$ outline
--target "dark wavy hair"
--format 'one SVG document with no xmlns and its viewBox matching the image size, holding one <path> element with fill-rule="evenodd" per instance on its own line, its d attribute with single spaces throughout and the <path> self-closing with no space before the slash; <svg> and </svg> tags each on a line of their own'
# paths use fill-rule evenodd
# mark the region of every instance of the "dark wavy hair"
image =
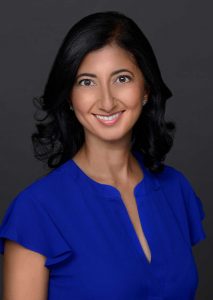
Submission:
<svg viewBox="0 0 213 300">
<path fill-rule="evenodd" d="M 165 110 L 166 100 L 172 96 L 171 91 L 163 81 L 155 55 L 149 42 L 141 30 L 133 20 L 121 13 L 116 11 L 108 11 L 104 12 L 99 12 L 88 15 L 75 24 L 69 31 L 65 37 L 57 54 L 51 70 L 42 97 L 33 99 L 38 109 L 35 115 L 37 131 L 32 134 L 32 138 L 34 153 L 36 158 L 46 163 L 49 168 L 56 168 L 74 156 L 82 146 L 85 140 L 83 127 L 69 107 L 70 93 L 79 67 L 86 54 L 94 50 L 99 49 L 112 42 L 124 49 L 133 55 L 137 64 L 144 76 L 147 85 L 149 89 L 149 100 L 144 107 L 140 116 L 133 128 L 132 133 L 132 149 L 138 150 L 143 153 L 144 161 L 145 166 L 151 171 L 156 172 L 162 171 L 164 166 L 163 161 L 173 145 L 174 134 L 176 129 L 174 122 L 166 122 L 164 118 L 165 114 Z M 42 118 L 38 112 L 44 113 Z"/>
</svg>

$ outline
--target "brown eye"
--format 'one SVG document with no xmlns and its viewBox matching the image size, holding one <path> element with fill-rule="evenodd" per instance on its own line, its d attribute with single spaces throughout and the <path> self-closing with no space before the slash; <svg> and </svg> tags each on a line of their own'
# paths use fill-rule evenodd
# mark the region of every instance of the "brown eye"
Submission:
<svg viewBox="0 0 213 300">
<path fill-rule="evenodd" d="M 117 81 L 120 83 L 125 83 L 130 81 L 131 79 L 131 77 L 126 75 L 121 75 L 117 78 L 116 82 Z"/>
<path fill-rule="evenodd" d="M 82 86 L 89 86 L 94 85 L 93 81 L 89 79 L 82 79 L 84 80 L 80 80 L 78 84 Z"/>
</svg>

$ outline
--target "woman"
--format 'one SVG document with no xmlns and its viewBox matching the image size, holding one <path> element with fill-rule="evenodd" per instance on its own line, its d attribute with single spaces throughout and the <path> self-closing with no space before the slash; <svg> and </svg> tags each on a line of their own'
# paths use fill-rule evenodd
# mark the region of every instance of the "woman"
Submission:
<svg viewBox="0 0 213 300">
<path fill-rule="evenodd" d="M 127 300 L 152 299 L 187 300 L 194 299 L 198 282 L 198 275 L 191 247 L 206 237 L 202 225 L 204 214 L 201 201 L 184 175 L 174 168 L 163 163 L 173 143 L 175 125 L 171 122 L 166 122 L 164 118 L 166 101 L 172 94 L 162 79 L 154 53 L 146 37 L 132 20 L 118 12 L 101 12 L 87 16 L 74 25 L 66 36 L 58 53 L 39 104 L 46 115 L 37 125 L 37 131 L 32 137 L 36 157 L 49 165 L 53 170 L 29 186 L 16 197 L 7 210 L 0 229 L 0 250 L 4 257 L 4 299 L 16 300 L 73 299 L 115 299 Z"/>
</svg>

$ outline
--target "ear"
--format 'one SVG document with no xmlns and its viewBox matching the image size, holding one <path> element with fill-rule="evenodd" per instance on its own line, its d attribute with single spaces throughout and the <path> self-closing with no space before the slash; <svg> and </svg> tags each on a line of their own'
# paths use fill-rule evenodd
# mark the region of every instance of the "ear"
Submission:
<svg viewBox="0 0 213 300">
<path fill-rule="evenodd" d="M 144 99 L 146 101 L 148 101 L 150 93 L 150 89 L 147 85 L 145 88 Z"/>
<path fill-rule="evenodd" d="M 149 93 L 150 95 L 149 88 L 145 87 L 145 93 L 144 93 L 142 102 L 143 106 L 146 105 L 147 101 L 148 103 L 149 97 Z"/>
</svg>

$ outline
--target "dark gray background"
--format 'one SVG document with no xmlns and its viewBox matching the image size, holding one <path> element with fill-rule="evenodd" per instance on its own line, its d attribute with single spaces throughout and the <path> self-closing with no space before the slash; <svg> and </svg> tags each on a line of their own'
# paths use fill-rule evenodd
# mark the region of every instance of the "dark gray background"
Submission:
<svg viewBox="0 0 213 300">
<path fill-rule="evenodd" d="M 196 299 L 204 300 L 213 300 L 212 271 L 213 267 L 212 256 L 212 199 L 211 195 L 212 187 L 212 122 L 213 104 L 212 93 L 213 71 L 212 58 L 213 54 L 212 29 L 212 6 L 210 1 L 169 0 L 151 1 L 95 1 L 41 0 L 31 1 L 8 1 L 1 4 L 0 27 L 1 54 L 0 59 L 0 76 L 1 80 L 0 97 L 0 132 L 1 136 L 0 171 L 1 181 L 0 196 L 0 217 L 2 218 L 7 207 L 16 194 L 47 171 L 42 165 L 33 158 L 30 136 L 34 129 L 32 97 L 41 95 L 52 63 L 62 39 L 72 25 L 85 15 L 102 10 L 117 10 L 126 14 L 134 19 L 144 32 L 152 45 L 165 81 L 173 92 L 174 96 L 168 101 L 167 112 L 167 118 L 175 121 L 177 125 L 177 132 L 174 145 L 165 162 L 184 172 L 192 184 L 203 203 L 206 214 L 204 226 L 208 238 L 193 248 L 199 273 L 200 282 Z"/>
</svg>

